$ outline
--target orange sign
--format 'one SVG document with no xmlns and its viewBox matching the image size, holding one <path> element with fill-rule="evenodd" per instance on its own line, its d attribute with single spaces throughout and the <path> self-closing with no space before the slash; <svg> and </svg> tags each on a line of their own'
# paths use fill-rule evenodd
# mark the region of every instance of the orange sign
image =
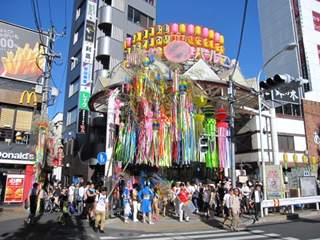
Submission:
<svg viewBox="0 0 320 240">
<path fill-rule="evenodd" d="M 24 175 L 14 174 L 8 174 L 7 177 L 6 184 L 4 201 L 5 203 L 16 202 L 23 202 L 23 198 L 24 180 Z"/>
</svg>

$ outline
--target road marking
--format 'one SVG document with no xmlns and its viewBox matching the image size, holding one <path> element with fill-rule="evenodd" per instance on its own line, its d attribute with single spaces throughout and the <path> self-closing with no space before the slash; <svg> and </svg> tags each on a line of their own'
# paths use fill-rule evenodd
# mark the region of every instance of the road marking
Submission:
<svg viewBox="0 0 320 240">
<path fill-rule="evenodd" d="M 141 239 L 146 240 L 152 238 L 155 240 L 171 240 L 200 239 L 220 239 L 235 240 L 256 239 L 267 238 L 268 236 L 261 234 L 265 231 L 258 230 L 246 231 L 232 232 L 224 230 L 217 230 L 215 231 L 206 231 L 188 232 L 180 233 L 182 232 L 170 233 L 143 234 L 134 236 L 121 236 L 117 237 L 107 236 L 101 236 L 100 239 L 102 240 L 106 240 L 129 239 Z"/>
</svg>

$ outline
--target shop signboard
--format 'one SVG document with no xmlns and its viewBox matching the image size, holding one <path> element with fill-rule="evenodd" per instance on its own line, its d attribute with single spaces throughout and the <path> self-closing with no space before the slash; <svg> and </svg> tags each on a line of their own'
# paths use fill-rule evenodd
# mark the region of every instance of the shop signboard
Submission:
<svg viewBox="0 0 320 240">
<path fill-rule="evenodd" d="M 78 131 L 80 133 L 86 133 L 88 130 L 88 111 L 84 109 L 80 109 L 79 113 L 79 117 L 78 120 L 79 118 Z"/>
<path fill-rule="evenodd" d="M 266 165 L 266 183 L 267 199 L 276 199 L 283 198 L 284 196 L 283 178 L 281 166 L 279 165 Z"/>
<path fill-rule="evenodd" d="M 96 22 L 97 4 L 96 0 L 87 0 L 87 8 L 85 20 L 85 34 L 83 42 L 81 69 L 80 82 L 79 101 L 78 99 L 79 105 L 78 132 L 78 133 L 85 134 L 88 130 L 87 126 L 89 119 L 89 111 L 88 102 L 91 95 L 93 62 L 94 54 L 94 46 L 95 32 Z"/>
<path fill-rule="evenodd" d="M 34 161 L 35 159 L 35 155 L 33 152 L 32 146 L 25 144 L 11 144 L 9 145 L 5 143 L 1 144 L 0 145 L 0 163 L 6 163 L 9 161 L 13 163 L 18 160 L 23 161 Z"/>
<path fill-rule="evenodd" d="M 316 182 L 316 178 L 312 176 L 304 176 L 299 178 L 300 182 L 300 192 L 302 197 L 315 196 L 317 195 L 317 189 Z"/>
<path fill-rule="evenodd" d="M 0 22 L 0 76 L 5 78 L 9 78 L 22 81 L 34 83 L 36 84 L 39 78 L 42 74 L 45 64 L 45 57 L 41 55 L 44 51 L 41 46 L 42 44 L 40 40 L 38 32 L 34 31 L 1 21 Z M 47 36 L 42 34 L 41 37 L 43 44 L 46 44 L 47 40 Z"/>
<path fill-rule="evenodd" d="M 7 176 L 5 192 L 4 201 L 4 203 L 18 203 L 23 202 L 23 198 L 24 182 L 24 175 L 16 174 L 8 174 Z"/>
</svg>

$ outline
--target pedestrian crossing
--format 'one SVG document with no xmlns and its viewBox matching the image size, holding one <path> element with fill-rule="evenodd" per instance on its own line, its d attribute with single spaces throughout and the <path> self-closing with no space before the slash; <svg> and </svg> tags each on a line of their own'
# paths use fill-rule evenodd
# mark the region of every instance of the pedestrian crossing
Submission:
<svg viewBox="0 0 320 240">
<path fill-rule="evenodd" d="M 291 237 L 286 236 L 282 236 L 276 233 L 267 233 L 261 230 L 246 230 L 235 232 L 224 230 L 208 230 L 204 231 L 181 232 L 163 233 L 157 233 L 143 234 L 132 236 L 133 235 L 127 236 L 124 235 L 120 236 L 100 236 L 100 240 L 125 240 L 123 239 L 132 240 L 203 240 L 207 239 L 214 240 L 251 240 L 249 239 L 256 240 L 254 239 L 265 240 L 271 239 L 274 240 L 299 240 L 299 239 Z"/>
</svg>

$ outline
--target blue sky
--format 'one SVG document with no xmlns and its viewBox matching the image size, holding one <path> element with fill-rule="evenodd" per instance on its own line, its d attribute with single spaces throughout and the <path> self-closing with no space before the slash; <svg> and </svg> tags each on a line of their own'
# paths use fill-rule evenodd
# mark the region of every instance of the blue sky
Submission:
<svg viewBox="0 0 320 240">
<path fill-rule="evenodd" d="M 221 33 L 225 36 L 225 42 L 226 54 L 231 58 L 235 58 L 237 51 L 239 39 L 244 0 L 200 0 L 196 1 L 192 0 L 158 0 L 157 20 L 160 24 L 177 22 L 197 24 L 211 28 Z M 63 65 L 54 65 L 52 75 L 58 87 L 62 91 L 57 100 L 54 106 L 50 107 L 49 114 L 51 117 L 56 112 L 63 110 L 64 93 L 65 83 L 65 65 L 67 57 L 70 35 L 71 20 L 73 0 L 51 0 L 53 22 L 56 27 L 58 32 L 62 31 L 65 24 L 65 18 L 64 14 L 65 8 L 65 2 L 67 9 L 67 35 L 63 38 L 58 38 L 55 45 L 55 51 L 62 53 Z M 240 59 L 240 66 L 244 76 L 248 78 L 256 76 L 262 65 L 262 55 L 258 17 L 257 6 L 257 1 L 249 1 L 245 30 Z M 8 0 L 1 3 L 0 19 L 30 28 L 35 29 L 30 0 Z M 48 30 L 50 26 L 49 9 L 49 0 L 38 0 L 41 13 L 41 19 L 44 30 Z"/>
</svg>

